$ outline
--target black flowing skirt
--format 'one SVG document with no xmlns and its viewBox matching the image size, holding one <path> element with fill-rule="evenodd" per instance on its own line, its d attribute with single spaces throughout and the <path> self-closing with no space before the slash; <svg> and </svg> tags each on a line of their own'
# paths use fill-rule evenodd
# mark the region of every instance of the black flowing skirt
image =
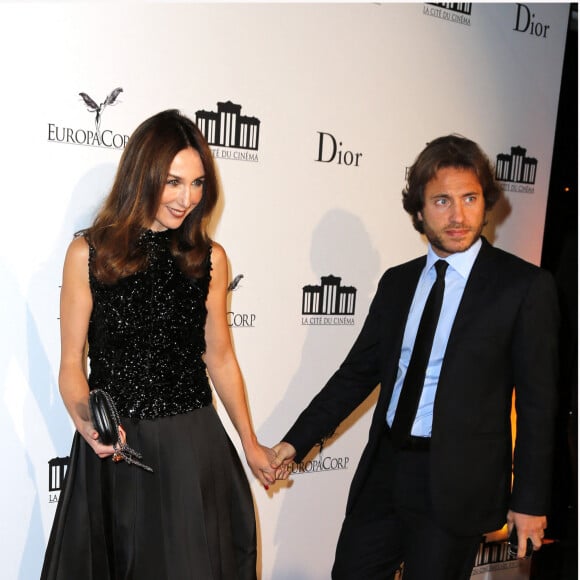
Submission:
<svg viewBox="0 0 580 580">
<path fill-rule="evenodd" d="M 256 531 L 253 501 L 247 479 L 237 453 L 212 405 L 211 405 L 185 414 L 136 422 L 122 420 L 128 444 L 143 454 L 143 462 L 153 468 L 153 473 L 124 462 L 115 463 L 109 458 L 100 460 L 77 432 L 74 437 L 69 467 L 61 493 L 44 561 L 40 580 L 256 580 Z"/>
</svg>

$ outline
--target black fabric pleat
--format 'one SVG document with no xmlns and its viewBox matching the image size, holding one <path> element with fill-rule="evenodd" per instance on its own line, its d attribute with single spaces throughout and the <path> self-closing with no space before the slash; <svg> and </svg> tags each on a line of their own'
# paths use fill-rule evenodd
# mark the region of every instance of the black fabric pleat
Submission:
<svg viewBox="0 0 580 580">
<path fill-rule="evenodd" d="M 136 466 L 99 459 L 79 435 L 75 433 L 71 453 L 71 461 L 57 510 L 45 558 L 41 580 L 69 580 L 79 578 L 86 580 L 256 580 L 256 533 L 254 508 L 248 481 L 236 451 L 212 405 L 186 414 L 134 423 L 127 419 L 122 420 L 129 444 L 143 454 L 143 461 L 155 470 L 152 474 Z"/>
</svg>

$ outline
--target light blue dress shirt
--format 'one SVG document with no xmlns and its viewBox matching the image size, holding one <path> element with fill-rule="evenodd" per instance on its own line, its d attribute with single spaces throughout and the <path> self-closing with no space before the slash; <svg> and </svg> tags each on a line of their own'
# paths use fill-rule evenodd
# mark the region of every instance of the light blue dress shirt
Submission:
<svg viewBox="0 0 580 580">
<path fill-rule="evenodd" d="M 482 244 L 480 239 L 464 252 L 452 254 L 445 259 L 449 265 L 446 272 L 444 298 L 426 373 L 425 381 L 417 412 L 411 432 L 413 436 L 431 437 L 434 400 L 443 359 L 451 330 L 469 275 Z M 420 320 L 429 292 L 436 278 L 434 263 L 440 259 L 429 244 L 426 264 L 421 273 L 406 323 L 396 381 L 387 413 L 387 421 L 390 427 L 394 418 L 397 405 L 411 355 Z"/>
</svg>

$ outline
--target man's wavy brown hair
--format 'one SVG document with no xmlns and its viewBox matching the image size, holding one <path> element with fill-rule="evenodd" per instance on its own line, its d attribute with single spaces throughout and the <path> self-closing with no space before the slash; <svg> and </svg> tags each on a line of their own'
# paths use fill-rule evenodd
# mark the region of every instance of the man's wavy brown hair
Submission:
<svg viewBox="0 0 580 580">
<path fill-rule="evenodd" d="M 490 210 L 501 196 L 502 191 L 494 176 L 494 171 L 488 158 L 476 143 L 460 135 L 453 134 L 437 138 L 430 142 L 419 155 L 409 170 L 406 188 L 403 192 L 403 207 L 412 216 L 414 228 L 424 234 L 423 223 L 418 217 L 418 213 L 424 209 L 424 195 L 425 187 L 430 180 L 434 178 L 438 170 L 449 167 L 474 171 L 482 187 L 486 210 Z"/>
</svg>

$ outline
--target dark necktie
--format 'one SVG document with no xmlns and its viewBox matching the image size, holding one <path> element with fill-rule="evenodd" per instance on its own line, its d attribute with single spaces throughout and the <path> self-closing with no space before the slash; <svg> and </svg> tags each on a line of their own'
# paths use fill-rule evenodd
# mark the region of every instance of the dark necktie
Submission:
<svg viewBox="0 0 580 580">
<path fill-rule="evenodd" d="M 445 260 L 438 260 L 435 264 L 437 278 L 430 291 L 420 321 L 412 353 L 397 406 L 391 430 L 391 436 L 395 446 L 400 447 L 409 436 L 416 414 L 425 379 L 426 372 L 442 304 L 445 284 L 445 274 L 448 264 Z"/>
</svg>

